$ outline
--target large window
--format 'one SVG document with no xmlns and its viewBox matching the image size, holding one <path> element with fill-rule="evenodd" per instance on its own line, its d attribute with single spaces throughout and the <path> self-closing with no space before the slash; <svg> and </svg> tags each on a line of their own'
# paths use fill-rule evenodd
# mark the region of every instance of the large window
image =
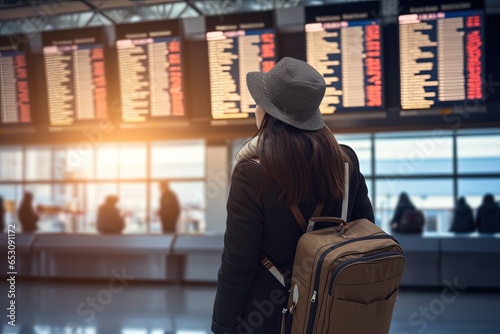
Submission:
<svg viewBox="0 0 500 334">
<path fill-rule="evenodd" d="M 360 166 L 360 170 L 365 177 L 372 176 L 372 143 L 369 135 L 337 135 L 336 138 L 339 144 L 343 144 L 349 146 L 355 151 L 359 161 Z"/>
<path fill-rule="evenodd" d="M 206 223 L 204 218 L 204 214 L 206 209 L 206 202 L 205 182 L 184 182 L 172 181 L 170 183 L 170 187 L 176 194 L 181 205 L 181 212 L 178 223 L 177 230 L 180 232 L 192 232 L 201 230 L 202 231 L 206 230 Z M 161 233 L 161 226 L 158 214 L 160 199 L 160 192 L 158 183 L 153 183 L 150 188 L 151 202 L 150 210 L 151 228 L 151 233 Z"/>
<path fill-rule="evenodd" d="M 375 163 L 376 175 L 396 175 L 405 177 L 408 176 L 426 174 L 451 174 L 453 171 L 453 161 L 452 138 L 451 133 L 445 136 L 442 132 L 439 136 L 433 133 L 424 133 L 422 134 L 415 134 L 415 137 L 408 138 L 408 134 L 381 135 L 376 138 L 375 143 L 375 152 L 376 158 Z"/>
<path fill-rule="evenodd" d="M 58 231 L 95 233 L 97 209 L 108 195 L 117 195 L 119 199 L 118 207 L 125 218 L 126 226 L 124 233 L 161 233 L 161 225 L 158 216 L 160 193 L 158 186 L 160 181 L 167 180 L 179 199 L 181 211 L 178 227 L 179 232 L 204 231 L 206 227 L 205 211 L 209 201 L 206 185 L 206 149 L 204 140 L 140 142 L 124 143 L 105 143 L 95 146 L 32 146 L 0 147 L 0 195 L 4 197 L 9 214 L 7 219 L 16 220 L 15 213 L 24 191 L 32 191 L 35 195 L 34 206 L 60 208 L 60 213 L 54 214 L 50 209 L 41 215 L 40 228 L 49 231 Z M 427 221 L 425 231 L 448 232 L 457 199 L 463 196 L 475 211 L 479 207 L 485 194 L 492 193 L 496 201 L 500 201 L 500 130 L 461 130 L 456 132 L 446 131 L 342 135 L 336 136 L 339 143 L 348 145 L 354 149 L 360 162 L 360 168 L 366 179 L 369 195 L 375 209 L 376 223 L 388 231 L 400 193 L 407 192 L 416 206 L 424 212 Z M 248 138 L 228 142 L 230 150 L 229 162 L 234 164 L 234 156 Z"/>
<path fill-rule="evenodd" d="M 458 172 L 463 174 L 476 173 L 500 173 L 500 135 L 488 135 L 472 136 L 460 136 L 457 138 L 458 168 Z"/>
<path fill-rule="evenodd" d="M 426 222 L 425 229 L 428 231 L 444 231 L 448 230 L 451 210 L 453 207 L 453 183 L 451 178 L 445 179 L 420 179 L 398 178 L 383 178 L 376 181 L 376 187 L 377 191 L 375 203 L 377 222 L 385 230 L 389 231 L 389 225 L 392 220 L 399 196 L 402 192 L 406 192 L 410 196 L 411 200 L 417 208 L 423 211 L 426 217 Z"/>
<path fill-rule="evenodd" d="M 417 208 L 423 211 L 426 219 L 425 231 L 440 232 L 448 231 L 451 223 L 454 205 L 459 196 L 465 196 L 470 205 L 475 209 L 480 205 L 485 194 L 490 192 L 500 202 L 500 130 L 479 130 L 458 132 L 437 130 L 435 131 L 336 135 L 337 141 L 354 149 L 360 162 L 360 169 L 366 179 L 369 195 L 374 207 L 377 224 L 388 231 L 399 196 L 403 192 L 407 193 Z M 232 153 L 235 153 L 247 139 L 233 141 Z"/>
<path fill-rule="evenodd" d="M 122 144 L 118 146 L 119 158 L 118 162 L 119 170 L 119 178 L 123 179 L 128 178 L 136 178 L 134 179 L 146 178 L 147 174 L 147 148 L 145 144 Z M 174 157 L 170 156 L 168 157 L 171 159 Z"/>
<path fill-rule="evenodd" d="M 188 142 L 165 142 L 153 143 L 151 146 L 151 176 L 154 178 L 168 178 L 172 179 L 187 178 L 205 178 L 205 147 L 202 141 L 190 141 Z"/>
<path fill-rule="evenodd" d="M 0 181 L 18 181 L 22 180 L 23 176 L 23 167 L 22 169 L 23 161 L 23 156 L 22 147 L 2 147 L 0 150 Z"/>
<path fill-rule="evenodd" d="M 25 153 L 25 176 L 26 180 L 52 180 L 52 150 L 48 147 L 29 147 Z"/>
<path fill-rule="evenodd" d="M 161 229 L 157 215 L 159 199 L 158 181 L 171 180 L 171 187 L 178 196 L 182 212 L 178 225 L 179 231 L 203 231 L 206 226 L 205 217 L 205 144 L 203 140 L 193 141 L 116 143 L 106 143 L 101 145 L 53 146 L 0 147 L 0 194 L 5 200 L 9 221 L 15 221 L 17 209 L 25 191 L 32 192 L 34 196 L 33 207 L 38 211 L 40 218 L 38 224 L 39 230 L 49 232 L 65 232 L 96 233 L 97 209 L 109 195 L 118 196 L 119 201 L 117 205 L 125 221 L 124 233 L 160 233 Z"/>
</svg>

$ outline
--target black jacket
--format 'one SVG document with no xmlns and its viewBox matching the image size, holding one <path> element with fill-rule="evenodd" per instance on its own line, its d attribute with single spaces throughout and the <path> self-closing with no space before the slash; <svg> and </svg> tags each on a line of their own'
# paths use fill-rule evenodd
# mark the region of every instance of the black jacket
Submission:
<svg viewBox="0 0 500 334">
<path fill-rule="evenodd" d="M 233 173 L 231 187 L 227 207 L 228 216 L 221 265 L 218 276 L 218 284 L 213 313 L 212 332 L 217 333 L 258 333 L 267 334 L 274 333 L 279 316 L 287 300 L 287 293 L 280 283 L 259 263 L 259 252 L 263 252 L 285 273 L 291 273 L 297 243 L 302 233 L 289 208 L 277 203 L 278 188 L 274 182 L 269 182 L 263 192 L 262 196 L 257 200 L 257 192 L 263 176 L 262 168 L 255 162 L 246 160 L 237 165 Z M 350 147 L 342 146 L 353 162 L 356 171 L 351 175 L 348 212 L 348 221 L 364 217 L 374 222 L 373 209 L 369 199 L 365 179 L 359 171 L 359 163 L 356 155 Z M 325 202 L 322 216 L 341 216 L 341 200 Z M 298 205 L 305 218 L 310 218 L 316 204 Z"/>
<path fill-rule="evenodd" d="M 105 234 L 120 234 L 125 226 L 124 220 L 119 211 L 115 206 L 111 206 L 107 204 L 102 204 L 104 205 L 99 206 L 97 217 L 97 228 L 98 232 Z"/>
<path fill-rule="evenodd" d="M 397 232 L 399 231 L 399 227 L 404 216 L 406 212 L 412 210 L 416 210 L 415 206 L 411 201 L 409 197 L 406 193 L 402 193 L 399 198 L 395 211 L 394 215 L 391 221 L 391 227 L 393 231 Z"/>
<path fill-rule="evenodd" d="M 484 196 L 483 201 L 477 212 L 477 218 L 476 223 L 479 232 L 486 233 L 491 233 L 500 232 L 500 209 L 496 203 L 495 203 L 493 195 L 488 194 Z"/>
<path fill-rule="evenodd" d="M 471 208 L 467 203 L 463 197 L 459 199 L 459 200 L 455 209 L 453 219 L 452 225 L 450 229 L 451 232 L 472 232 L 475 230 L 475 226 L 473 216 L 473 212 Z"/>
<path fill-rule="evenodd" d="M 160 199 L 160 205 L 159 214 L 162 226 L 162 233 L 176 233 L 176 224 L 180 214 L 180 206 L 176 195 L 172 190 L 168 190 L 163 192 Z"/>
<path fill-rule="evenodd" d="M 22 227 L 22 232 L 33 232 L 38 229 L 37 224 L 39 218 L 38 214 L 34 211 L 32 200 L 33 202 L 33 196 L 30 194 L 25 194 L 21 203 L 18 210 L 18 219 Z"/>
</svg>

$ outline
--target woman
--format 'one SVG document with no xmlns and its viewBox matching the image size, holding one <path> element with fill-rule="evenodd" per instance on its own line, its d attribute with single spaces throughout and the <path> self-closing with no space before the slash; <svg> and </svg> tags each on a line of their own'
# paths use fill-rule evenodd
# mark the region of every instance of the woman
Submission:
<svg viewBox="0 0 500 334">
<path fill-rule="evenodd" d="M 307 63 L 291 58 L 284 58 L 268 73 L 254 72 L 247 74 L 248 88 L 257 105 L 255 112 L 258 131 L 256 137 L 241 149 L 237 157 L 239 161 L 234 169 L 227 207 L 227 224 L 222 262 L 218 277 L 218 284 L 213 313 L 212 332 L 217 333 L 274 333 L 277 329 L 278 318 L 286 302 L 288 293 L 276 279 L 260 264 L 259 255 L 262 251 L 276 266 L 286 273 L 291 273 L 297 242 L 303 233 L 289 208 L 297 205 L 304 218 L 309 219 L 318 203 L 325 203 L 321 215 L 340 217 L 344 185 L 344 163 L 349 162 L 351 169 L 350 188 L 348 206 L 348 220 L 366 218 L 373 221 L 374 217 L 364 178 L 359 171 L 359 162 L 353 150 L 346 146 L 340 146 L 322 118 L 319 107 L 325 92 L 325 82 L 321 75 Z"/>
<path fill-rule="evenodd" d="M 406 192 L 402 192 L 399 197 L 397 205 L 395 211 L 394 215 L 391 221 L 391 227 L 394 232 L 398 232 L 400 230 L 400 226 L 404 216 L 408 211 L 415 211 L 416 209 L 415 205 L 412 202 L 409 196 Z"/>
<path fill-rule="evenodd" d="M 124 220 L 116 206 L 119 200 L 117 196 L 111 195 L 106 197 L 104 204 L 99 207 L 97 217 L 97 229 L 99 233 L 106 234 L 120 234 L 123 230 L 125 226 Z"/>
<path fill-rule="evenodd" d="M 474 221 L 472 208 L 469 206 L 464 197 L 461 197 L 458 201 L 456 207 L 454 211 L 453 219 L 451 229 L 450 227 L 450 232 L 460 232 L 465 233 L 474 231 L 476 227 Z"/>
</svg>

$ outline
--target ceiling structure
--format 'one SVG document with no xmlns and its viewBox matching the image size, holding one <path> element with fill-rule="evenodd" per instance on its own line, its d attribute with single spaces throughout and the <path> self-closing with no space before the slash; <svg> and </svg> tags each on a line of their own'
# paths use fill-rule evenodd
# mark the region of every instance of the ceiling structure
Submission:
<svg viewBox="0 0 500 334">
<path fill-rule="evenodd" d="M 0 0 L 0 35 L 31 33 L 42 31 L 117 24 L 135 22 L 217 15 L 224 15 L 235 13 L 250 12 L 304 6 L 361 1 L 359 0 Z M 486 0 L 487 9 L 489 13 L 500 12 L 500 0 Z M 393 3 L 399 0 L 381 0 L 386 3 Z"/>
</svg>

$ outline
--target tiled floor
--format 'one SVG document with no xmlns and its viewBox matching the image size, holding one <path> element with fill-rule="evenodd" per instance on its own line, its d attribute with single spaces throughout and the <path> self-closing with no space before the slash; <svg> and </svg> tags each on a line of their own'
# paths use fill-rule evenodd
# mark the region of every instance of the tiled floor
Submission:
<svg viewBox="0 0 500 334">
<path fill-rule="evenodd" d="M 135 282 L 123 287 L 118 284 L 110 285 L 106 282 L 81 283 L 29 281 L 31 282 L 18 282 L 16 290 L 16 328 L 6 325 L 6 314 L 0 316 L 2 324 L 1 333 L 72 334 L 162 334 L 166 333 L 185 334 L 209 334 L 212 303 L 215 290 L 215 286 L 194 286 L 184 287 Z M 441 289 L 439 290 L 401 290 L 397 303 L 390 334 L 500 334 L 500 291 L 454 291 Z M 6 313 L 7 295 L 2 287 L 1 303 L 0 308 L 2 313 Z"/>
</svg>

